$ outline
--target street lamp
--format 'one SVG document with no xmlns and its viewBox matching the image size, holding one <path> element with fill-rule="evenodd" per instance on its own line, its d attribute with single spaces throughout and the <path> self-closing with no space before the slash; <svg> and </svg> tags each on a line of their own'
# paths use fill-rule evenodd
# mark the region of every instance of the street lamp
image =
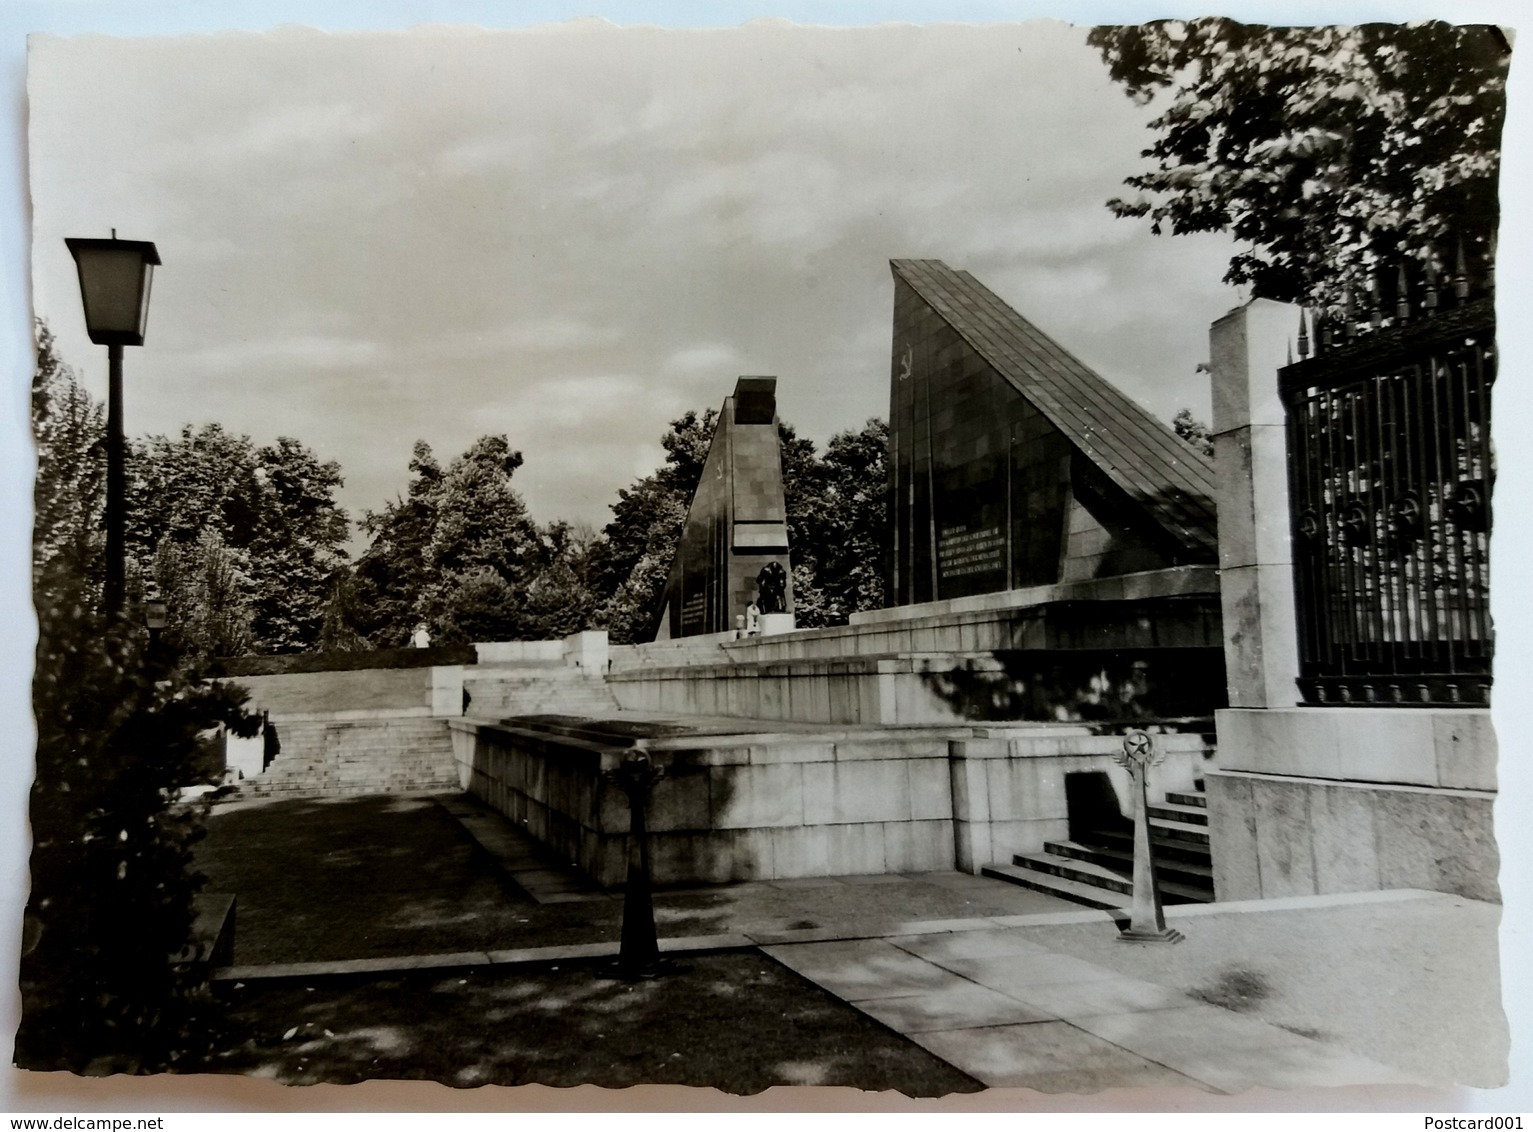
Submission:
<svg viewBox="0 0 1533 1132">
<path fill-rule="evenodd" d="M 107 557 L 103 604 L 108 617 L 115 618 L 121 614 L 125 595 L 126 543 L 125 459 L 122 408 L 122 347 L 143 345 L 153 266 L 162 263 L 153 242 L 117 240 L 115 228 L 111 239 L 67 238 L 65 242 L 76 261 L 88 334 L 94 344 L 109 346 L 109 383 L 106 516 L 107 536 Z"/>
<path fill-rule="evenodd" d="M 167 602 L 159 596 L 149 596 L 145 602 L 145 623 L 152 641 L 158 639 L 159 635 L 166 627 L 168 620 Z"/>
</svg>

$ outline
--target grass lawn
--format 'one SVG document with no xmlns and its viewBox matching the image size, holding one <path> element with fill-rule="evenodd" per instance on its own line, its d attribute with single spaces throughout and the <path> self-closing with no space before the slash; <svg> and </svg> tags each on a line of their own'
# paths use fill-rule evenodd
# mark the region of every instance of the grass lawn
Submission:
<svg viewBox="0 0 1533 1132">
<path fill-rule="evenodd" d="M 207 823 L 208 835 L 196 848 L 196 865 L 208 876 L 204 891 L 237 896 L 234 962 L 241 965 L 353 959 L 618 941 L 621 927 L 622 898 L 539 905 L 514 883 L 456 821 L 429 797 L 377 796 L 271 802 L 215 811 Z M 658 916 L 662 936 L 691 936 L 726 930 L 718 910 L 728 901 L 724 893 L 672 896 Z"/>
<path fill-rule="evenodd" d="M 282 801 L 217 811 L 208 820 L 208 837 L 197 847 L 196 864 L 207 876 L 206 891 L 236 894 L 235 963 L 254 964 L 363 958 L 618 940 L 620 931 L 621 901 L 539 906 L 510 880 L 451 816 L 427 797 L 371 797 Z M 684 924 L 668 928 L 668 934 L 692 934 Z"/>
<path fill-rule="evenodd" d="M 294 1083 L 350 1083 L 371 1078 L 431 1080 L 455 1086 L 546 1084 L 551 1086 L 665 1084 L 708 1086 L 746 1095 L 776 1085 L 838 1085 L 927 1096 L 979 1090 L 979 1084 L 757 952 L 696 955 L 669 977 L 630 984 L 613 977 L 607 963 L 589 961 L 514 970 L 473 969 L 386 977 L 358 976 L 251 983 L 226 991 L 229 1029 L 221 1054 L 191 1071 L 234 1072 Z"/>
</svg>

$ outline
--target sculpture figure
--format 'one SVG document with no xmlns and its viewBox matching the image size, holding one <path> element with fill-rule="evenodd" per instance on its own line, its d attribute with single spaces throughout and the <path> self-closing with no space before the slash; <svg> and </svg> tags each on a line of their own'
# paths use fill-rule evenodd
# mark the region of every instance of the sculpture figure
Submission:
<svg viewBox="0 0 1533 1132">
<path fill-rule="evenodd" d="M 787 579 L 786 572 L 779 562 L 768 562 L 757 575 L 758 595 L 757 603 L 762 614 L 786 613 L 786 593 Z"/>
</svg>

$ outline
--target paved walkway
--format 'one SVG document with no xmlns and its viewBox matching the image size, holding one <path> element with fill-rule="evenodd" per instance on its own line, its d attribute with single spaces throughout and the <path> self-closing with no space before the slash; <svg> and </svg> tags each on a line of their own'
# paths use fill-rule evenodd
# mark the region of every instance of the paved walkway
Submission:
<svg viewBox="0 0 1533 1132">
<path fill-rule="evenodd" d="M 1183 1086 L 1233 1094 L 1247 1089 L 1448 1083 L 1452 1074 L 1404 1070 L 1360 1054 L 1336 1041 L 1317 1039 L 1201 1000 L 1179 990 L 1042 946 L 1028 935 L 1082 924 L 1112 930 L 1102 911 L 908 922 L 885 936 L 838 937 L 839 928 L 824 928 L 661 938 L 661 952 L 674 956 L 755 948 L 988 1087 L 1028 1087 L 1045 1092 L 1088 1092 L 1111 1087 Z M 433 969 L 540 964 L 617 956 L 615 942 L 379 959 L 225 968 L 217 978 L 239 981 Z M 1220 906 L 1193 906 L 1167 910 L 1190 933 L 1213 926 L 1212 920 L 1249 914 L 1362 909 L 1385 913 L 1415 902 L 1441 916 L 1464 902 L 1440 893 L 1401 891 Z M 1492 1052 L 1469 1072 L 1456 1074 L 1467 1083 L 1492 1084 L 1499 1070 L 1492 1040 Z"/>
<path fill-rule="evenodd" d="M 1505 1019 L 1500 1015 L 1494 907 L 1439 893 L 1401 891 L 1173 907 L 1165 912 L 1189 939 L 1178 945 L 1118 943 L 1113 917 L 985 878 L 947 873 L 758 882 L 658 892 L 655 905 L 662 952 L 674 955 L 755 948 L 987 1086 L 1073 1093 L 1117 1086 L 1184 1086 L 1216 1091 L 1375 1084 L 1497 1084 L 1505 1080 Z M 217 977 L 237 981 L 438 968 L 538 964 L 617 956 L 618 943 L 613 941 L 328 962 L 231 967 Z M 437 798 L 521 886 L 544 902 L 614 901 L 550 862 L 523 834 L 470 799 Z M 668 923 L 695 923 L 698 899 L 709 902 L 706 935 L 666 936 Z"/>
<path fill-rule="evenodd" d="M 990 1087 L 1025 1087 L 1047 1092 L 1086 1092 L 1108 1087 L 1191 1086 L 1237 1093 L 1255 1086 L 1277 1088 L 1412 1082 L 1411 1076 L 1327 1042 L 1317 1041 L 1194 999 L 1164 986 L 1131 977 L 1028 942 L 1017 927 L 864 940 L 766 946 L 767 954 Z"/>
</svg>

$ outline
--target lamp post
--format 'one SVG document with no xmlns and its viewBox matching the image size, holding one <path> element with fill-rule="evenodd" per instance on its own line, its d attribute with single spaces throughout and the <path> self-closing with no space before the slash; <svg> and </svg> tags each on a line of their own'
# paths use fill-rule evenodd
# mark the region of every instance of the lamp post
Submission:
<svg viewBox="0 0 1533 1132">
<path fill-rule="evenodd" d="M 149 657 L 156 662 L 161 659 L 162 651 L 161 645 L 162 635 L 168 621 L 168 609 L 166 601 L 156 593 L 147 597 L 145 603 L 145 623 L 149 636 Z"/>
<path fill-rule="evenodd" d="M 620 973 L 627 979 L 652 977 L 666 969 L 660 961 L 654 916 L 646 816 L 646 811 L 653 787 L 665 774 L 665 768 L 654 764 L 646 752 L 634 751 L 627 754 L 616 768 L 603 772 L 603 778 L 619 787 L 628 798 L 630 810 L 629 850 L 618 966 Z"/>
<path fill-rule="evenodd" d="M 161 262 L 153 242 L 117 240 L 115 228 L 110 239 L 68 238 L 65 242 L 76 262 L 88 335 L 94 344 L 109 346 L 109 374 L 106 523 L 107 531 L 107 556 L 103 603 L 107 616 L 114 620 L 121 615 L 125 596 L 126 552 L 125 449 L 122 410 L 122 347 L 143 345 L 153 267 Z"/>
<path fill-rule="evenodd" d="M 145 623 L 152 641 L 158 639 L 160 634 L 166 628 L 168 617 L 168 610 L 166 601 L 161 597 L 154 595 L 147 598 L 145 604 Z"/>
</svg>

